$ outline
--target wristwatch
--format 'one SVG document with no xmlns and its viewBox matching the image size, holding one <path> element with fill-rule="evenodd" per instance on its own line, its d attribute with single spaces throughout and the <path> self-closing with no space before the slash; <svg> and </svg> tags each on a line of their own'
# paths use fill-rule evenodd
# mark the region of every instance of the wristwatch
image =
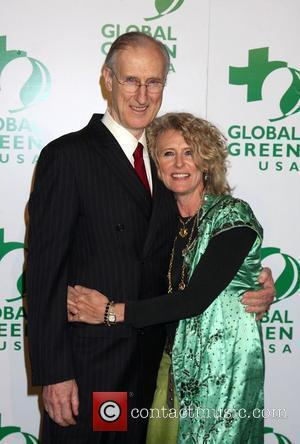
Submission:
<svg viewBox="0 0 300 444">
<path fill-rule="evenodd" d="M 116 324 L 116 317 L 115 308 L 114 310 L 115 305 L 114 301 L 109 301 L 106 306 L 104 316 L 104 322 L 107 326 L 111 326 Z"/>
</svg>

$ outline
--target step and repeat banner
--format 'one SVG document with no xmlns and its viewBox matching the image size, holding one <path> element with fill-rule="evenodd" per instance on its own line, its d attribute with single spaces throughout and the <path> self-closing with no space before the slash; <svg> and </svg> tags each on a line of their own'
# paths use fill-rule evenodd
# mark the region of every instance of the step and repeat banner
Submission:
<svg viewBox="0 0 300 444">
<path fill-rule="evenodd" d="M 31 387 L 27 345 L 26 298 L 23 293 L 23 268 L 25 254 L 26 206 L 30 191 L 33 171 L 42 147 L 54 138 L 85 126 L 93 112 L 103 112 L 106 107 L 99 85 L 100 70 L 109 47 L 116 37 L 125 32 L 138 30 L 150 34 L 165 44 L 171 56 L 171 66 L 161 111 L 189 111 L 213 121 L 227 135 L 231 166 L 229 176 L 235 195 L 248 201 L 264 228 L 263 264 L 272 267 L 278 297 L 263 320 L 266 372 L 265 443 L 272 444 L 300 443 L 298 412 L 300 351 L 299 346 L 300 314 L 300 236 L 299 231 L 300 201 L 299 188 L 300 154 L 300 57 L 298 47 L 298 26 L 300 7 L 298 0 L 251 0 L 143 0 L 89 0 L 40 2 L 36 0 L 11 0 L 1 4 L 0 32 L 0 370 L 0 443 L 38 443 L 40 418 L 39 390 Z"/>
</svg>

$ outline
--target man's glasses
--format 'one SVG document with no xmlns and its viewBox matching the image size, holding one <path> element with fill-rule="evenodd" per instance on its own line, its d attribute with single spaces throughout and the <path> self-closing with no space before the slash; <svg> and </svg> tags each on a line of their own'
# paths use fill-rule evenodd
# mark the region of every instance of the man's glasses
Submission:
<svg viewBox="0 0 300 444">
<path fill-rule="evenodd" d="M 125 91 L 129 93 L 136 93 L 139 89 L 140 87 L 145 86 L 149 94 L 157 94 L 161 93 L 166 83 L 162 81 L 157 79 L 150 79 L 145 83 L 144 84 L 140 82 L 137 78 L 133 77 L 129 77 L 125 80 L 124 81 L 120 81 L 114 71 L 111 69 L 112 72 L 116 79 L 118 83 L 122 85 Z"/>
</svg>

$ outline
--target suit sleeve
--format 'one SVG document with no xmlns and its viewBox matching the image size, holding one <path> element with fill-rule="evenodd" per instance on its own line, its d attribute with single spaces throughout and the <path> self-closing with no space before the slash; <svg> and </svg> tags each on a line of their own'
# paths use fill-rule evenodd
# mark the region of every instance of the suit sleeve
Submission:
<svg viewBox="0 0 300 444">
<path fill-rule="evenodd" d="M 61 149 L 54 142 L 42 151 L 37 165 L 34 188 L 29 201 L 28 265 L 27 280 L 28 306 L 28 331 L 33 385 L 47 385 L 74 378 L 66 303 L 68 278 L 68 256 L 78 212 L 78 201 L 75 182 L 71 166 Z"/>
<path fill-rule="evenodd" d="M 125 304 L 125 321 L 131 324 L 136 328 L 146 327 L 155 324 L 170 322 L 192 317 L 201 314 L 227 286 L 233 278 L 242 264 L 256 238 L 256 232 L 248 227 L 237 227 L 221 233 L 211 239 L 205 252 L 197 265 L 186 289 L 182 291 L 177 291 L 170 294 L 138 301 L 130 301 Z"/>
</svg>

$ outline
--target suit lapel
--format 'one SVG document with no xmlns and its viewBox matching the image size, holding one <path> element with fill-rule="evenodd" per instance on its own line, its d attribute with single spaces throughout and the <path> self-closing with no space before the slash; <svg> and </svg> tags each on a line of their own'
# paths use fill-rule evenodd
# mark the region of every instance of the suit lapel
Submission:
<svg viewBox="0 0 300 444">
<path fill-rule="evenodd" d="M 86 128 L 90 136 L 90 142 L 94 147 L 97 152 L 112 171 L 117 179 L 121 182 L 124 188 L 136 202 L 142 211 L 148 219 L 150 218 L 152 206 L 152 200 L 150 195 L 138 177 L 132 165 L 131 165 L 122 149 L 110 132 L 103 124 L 101 121 L 101 115 L 94 115 Z"/>
<path fill-rule="evenodd" d="M 149 221 L 149 227 L 147 237 L 144 244 L 143 251 L 143 256 L 146 257 L 154 243 L 157 230 L 161 228 L 161 219 L 165 212 L 174 212 L 174 219 L 178 213 L 175 200 L 166 198 L 168 192 L 165 188 L 162 182 L 158 179 L 157 172 L 154 162 L 150 158 L 152 176 L 153 192 L 153 200 L 141 182 L 120 146 L 110 132 L 101 121 L 102 116 L 98 114 L 94 114 L 88 125 L 84 130 L 89 138 L 89 142 L 94 148 L 113 173 L 117 180 L 121 182 L 123 187 L 136 202 L 141 211 Z"/>
<path fill-rule="evenodd" d="M 156 167 L 152 159 L 150 159 L 151 165 L 152 178 L 153 188 L 153 206 L 152 211 L 147 238 L 146 239 L 143 250 L 143 256 L 146 257 L 151 248 L 151 245 L 153 245 L 157 230 L 161 228 L 161 220 L 164 212 L 169 211 L 174 211 L 174 219 L 178 213 L 177 207 L 175 201 L 171 197 L 168 201 L 165 197 L 168 192 L 165 188 L 163 184 L 158 177 Z M 171 208 L 166 208 L 166 203 L 168 204 L 170 201 Z"/>
</svg>

